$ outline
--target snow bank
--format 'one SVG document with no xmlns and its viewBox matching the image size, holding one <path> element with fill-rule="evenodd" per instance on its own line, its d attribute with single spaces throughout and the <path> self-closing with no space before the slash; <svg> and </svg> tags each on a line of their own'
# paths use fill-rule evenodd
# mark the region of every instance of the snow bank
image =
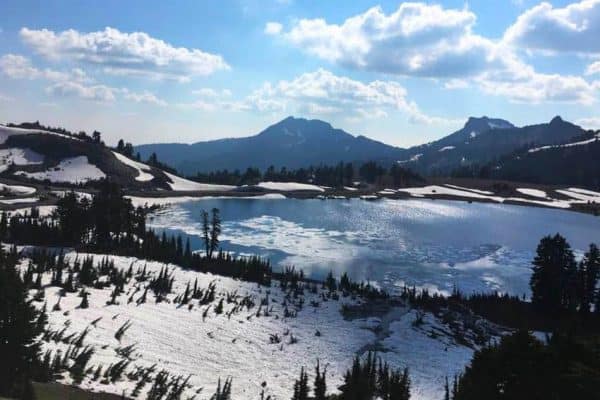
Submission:
<svg viewBox="0 0 600 400">
<path fill-rule="evenodd" d="M 257 186 L 261 188 L 269 190 L 286 191 L 312 191 L 323 192 L 326 190 L 321 187 L 316 185 L 302 183 L 290 182 L 272 182 L 260 182 Z"/>
<path fill-rule="evenodd" d="M 589 190 L 573 188 L 567 189 L 560 189 L 556 190 L 556 192 L 567 196 L 580 201 L 581 202 L 593 202 L 600 203 L 600 194 Z"/>
<path fill-rule="evenodd" d="M 537 189 L 525 188 L 517 188 L 516 190 L 520 193 L 530 196 L 534 197 L 543 198 L 548 198 L 547 194 L 545 191 Z"/>
<path fill-rule="evenodd" d="M 19 171 L 14 174 L 26 176 L 26 177 L 38 180 L 45 180 L 47 179 L 53 182 L 83 183 L 89 181 L 101 179 L 107 177 L 102 170 L 89 163 L 87 156 L 80 156 L 76 157 L 63 159 L 58 166 L 42 172 L 37 172 L 31 173 L 23 171 Z"/>
<path fill-rule="evenodd" d="M 503 202 L 504 198 L 496 196 L 480 193 L 484 191 L 477 191 L 469 189 L 458 189 L 458 187 L 451 187 L 445 186 L 431 185 L 423 187 L 398 189 L 398 191 L 408 193 L 416 197 L 422 197 L 426 195 L 445 195 L 461 197 L 491 200 L 497 202 Z"/>
<path fill-rule="evenodd" d="M 16 148 L 10 148 L 6 149 L 0 149 L 0 172 L 7 170 L 10 164 L 19 165 L 24 165 L 41 164 L 44 160 L 44 156 L 30 149 Z"/>
<path fill-rule="evenodd" d="M 6 192 L 15 195 L 30 195 L 36 192 L 36 189 L 32 187 L 17 185 L 11 185 L 0 183 L 0 192 Z"/>
<path fill-rule="evenodd" d="M 163 171 L 171 181 L 171 183 L 168 183 L 172 190 L 177 191 L 226 191 L 233 190 L 235 186 L 224 185 L 208 184 L 191 181 Z"/>
<path fill-rule="evenodd" d="M 113 155 L 121 162 L 137 170 L 138 174 L 135 180 L 140 181 L 150 181 L 155 178 L 152 174 L 148 173 L 151 169 L 150 167 L 142 163 L 132 160 L 124 155 L 113 150 Z"/>
<path fill-rule="evenodd" d="M 25 198 L 5 199 L 0 199 L 0 203 L 5 204 L 9 204 L 30 203 L 34 203 L 40 201 L 39 197 L 27 197 L 29 198 Z"/>
</svg>

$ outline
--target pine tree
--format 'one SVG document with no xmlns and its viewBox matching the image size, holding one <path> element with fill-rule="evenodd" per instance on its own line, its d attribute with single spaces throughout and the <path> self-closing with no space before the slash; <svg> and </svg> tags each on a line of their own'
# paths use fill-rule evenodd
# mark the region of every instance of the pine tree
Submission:
<svg viewBox="0 0 600 400">
<path fill-rule="evenodd" d="M 303 366 L 301 369 L 300 376 L 299 380 L 295 380 L 294 389 L 292 400 L 307 400 L 309 391 L 308 384 L 308 377 Z"/>
<path fill-rule="evenodd" d="M 320 367 L 320 363 L 317 358 L 317 364 L 315 369 L 314 390 L 314 396 L 315 400 L 326 400 L 326 393 L 327 389 L 326 384 L 326 366 L 321 374 Z"/>
<path fill-rule="evenodd" d="M 555 312 L 563 308 L 573 308 L 576 303 L 576 298 L 574 286 L 576 279 L 576 263 L 572 250 L 564 237 L 557 234 L 554 237 L 546 236 L 540 242 L 537 248 L 537 253 L 533 263 L 533 272 L 530 280 L 530 284 L 532 292 L 532 304 L 547 313 Z"/>
<path fill-rule="evenodd" d="M 0 249 L 0 353 L 2 360 L 0 364 L 0 396 L 19 398 L 28 398 L 31 393 L 30 379 L 38 363 L 39 345 L 35 339 L 40 332 L 40 325 L 44 325 L 45 321 L 39 321 L 40 315 L 27 299 L 27 290 L 15 268 L 15 263 L 7 258 L 4 252 Z"/>
<path fill-rule="evenodd" d="M 219 209 L 213 207 L 212 212 L 211 224 L 210 241 L 210 247 L 209 245 L 210 253 L 210 258 L 212 258 L 213 253 L 218 249 L 219 243 L 219 236 L 221 232 L 221 221 L 219 213 Z"/>
<path fill-rule="evenodd" d="M 583 259 L 580 264 L 581 284 L 581 310 L 585 313 L 589 312 L 590 306 L 593 304 L 596 297 L 596 288 L 600 273 L 600 250 L 595 244 L 591 244 L 588 251 L 585 254 Z"/>
<path fill-rule="evenodd" d="M 210 235 L 209 214 L 204 210 L 203 209 L 201 214 L 202 220 L 202 224 L 203 238 L 205 243 L 205 247 L 206 257 L 210 259 Z"/>
</svg>

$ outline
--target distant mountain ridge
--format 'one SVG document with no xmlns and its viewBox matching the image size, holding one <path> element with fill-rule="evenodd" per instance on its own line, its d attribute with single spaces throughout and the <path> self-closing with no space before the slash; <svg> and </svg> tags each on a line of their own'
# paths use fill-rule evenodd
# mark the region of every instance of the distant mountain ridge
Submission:
<svg viewBox="0 0 600 400">
<path fill-rule="evenodd" d="M 521 127 L 517 127 L 505 120 L 483 117 L 469 119 L 463 128 L 437 141 L 409 149 L 407 158 L 401 162 L 405 166 L 425 175 L 450 175 L 456 168 L 487 164 L 501 157 L 519 150 L 528 149 L 540 146 L 555 145 L 568 142 L 572 139 L 587 133 L 581 127 L 565 121 L 558 117 L 553 118 L 549 123 L 545 123 Z"/>
<path fill-rule="evenodd" d="M 186 144 L 173 143 L 140 145 L 135 148 L 145 160 L 154 152 L 160 160 L 172 166 L 185 175 L 225 169 L 232 170 L 244 170 L 248 167 L 257 167 L 264 170 L 272 165 L 276 167 L 296 168 L 322 164 L 332 165 L 341 161 L 350 162 L 378 161 L 388 165 L 395 162 L 424 175 L 448 175 L 458 168 L 474 165 L 483 165 L 519 150 L 541 146 L 561 144 L 586 133 L 582 128 L 555 116 L 550 122 L 522 127 L 517 127 L 507 120 L 485 116 L 480 118 L 470 117 L 462 128 L 436 141 L 406 149 L 396 147 L 361 136 L 354 136 L 340 129 L 333 128 L 329 123 L 319 120 L 289 117 L 268 127 L 257 135 L 240 138 L 223 139 Z"/>
<path fill-rule="evenodd" d="M 191 144 L 151 144 L 136 146 L 135 150 L 139 152 L 144 160 L 155 152 L 160 160 L 174 167 L 183 174 L 213 171 L 218 169 L 243 170 L 250 166 L 265 169 L 272 165 L 276 167 L 296 168 L 319 164 L 331 164 L 343 161 L 347 162 L 375 160 L 389 162 L 399 159 L 406 150 L 392 146 L 361 136 L 356 137 L 340 129 L 333 128 L 329 123 L 319 120 L 311 120 L 300 118 L 288 117 L 253 136 L 241 138 L 222 139 Z"/>
</svg>

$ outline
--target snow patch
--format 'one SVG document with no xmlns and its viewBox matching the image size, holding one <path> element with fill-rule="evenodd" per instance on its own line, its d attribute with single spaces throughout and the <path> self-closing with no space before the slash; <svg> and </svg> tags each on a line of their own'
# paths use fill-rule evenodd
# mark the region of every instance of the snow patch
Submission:
<svg viewBox="0 0 600 400">
<path fill-rule="evenodd" d="M 444 152 L 446 151 L 455 149 L 455 146 L 446 146 L 438 150 L 440 152 Z"/>
<path fill-rule="evenodd" d="M 520 193 L 530 196 L 534 197 L 543 198 L 548 198 L 547 194 L 545 191 L 537 189 L 525 188 L 517 188 L 516 190 Z"/>
<path fill-rule="evenodd" d="M 321 187 L 316 185 L 302 183 L 290 182 L 272 182 L 260 182 L 257 186 L 261 188 L 269 190 L 286 191 L 312 191 L 323 192 L 326 190 Z"/>
<path fill-rule="evenodd" d="M 0 149 L 0 172 L 6 171 L 10 164 L 19 165 L 26 165 L 41 164 L 44 160 L 44 156 L 30 149 L 26 148 L 10 148 L 6 149 Z"/>
<path fill-rule="evenodd" d="M 227 191 L 231 190 L 235 188 L 235 186 L 200 183 L 179 177 L 173 174 L 163 171 L 165 174 L 171 181 L 169 184 L 171 190 L 178 191 Z"/>
<path fill-rule="evenodd" d="M 23 171 L 17 171 L 14 175 L 19 175 L 38 180 L 48 180 L 52 182 L 84 183 L 90 181 L 102 179 L 106 177 L 103 171 L 98 168 L 94 165 L 89 163 L 87 156 L 80 156 L 76 157 L 63 159 L 58 166 L 42 172 L 37 172 L 31 173 Z"/>
<path fill-rule="evenodd" d="M 112 151 L 115 157 L 121 162 L 137 170 L 138 174 L 134 180 L 139 181 L 145 182 L 146 181 L 151 181 L 155 177 L 151 174 L 147 172 L 152 171 L 150 167 L 140 162 L 132 160 L 124 155 L 115 151 Z"/>
<path fill-rule="evenodd" d="M 36 189 L 32 187 L 17 185 L 11 185 L 0 183 L 0 193 L 8 193 L 12 195 L 30 195 L 36 192 Z"/>
</svg>

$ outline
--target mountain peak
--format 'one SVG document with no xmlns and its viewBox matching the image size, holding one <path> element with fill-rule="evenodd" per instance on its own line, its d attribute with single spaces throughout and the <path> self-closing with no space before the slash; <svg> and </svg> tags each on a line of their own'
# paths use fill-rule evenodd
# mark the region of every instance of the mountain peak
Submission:
<svg viewBox="0 0 600 400">
<path fill-rule="evenodd" d="M 556 124 L 563 123 L 564 121 L 561 117 L 557 115 L 550 121 L 550 125 L 554 125 Z"/>
<path fill-rule="evenodd" d="M 487 130 L 492 129 L 505 129 L 512 128 L 515 126 L 508 121 L 502 119 L 496 118 L 489 118 L 488 116 L 476 117 L 470 116 L 464 126 L 463 130 L 464 129 L 480 133 Z"/>
</svg>

